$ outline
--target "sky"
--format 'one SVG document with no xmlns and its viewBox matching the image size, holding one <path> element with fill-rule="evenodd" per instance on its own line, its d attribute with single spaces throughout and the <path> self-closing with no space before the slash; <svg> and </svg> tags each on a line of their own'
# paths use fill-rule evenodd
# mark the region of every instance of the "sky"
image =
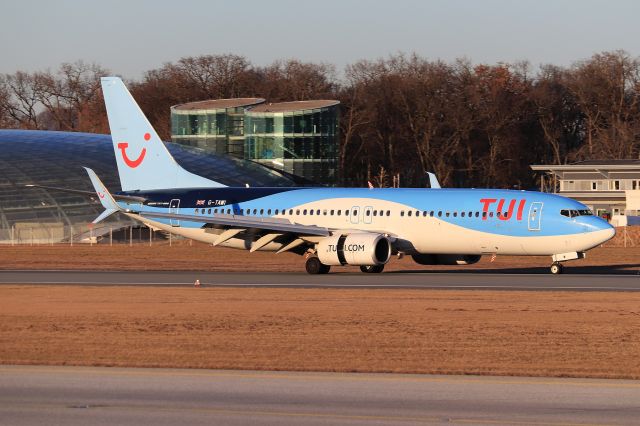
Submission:
<svg viewBox="0 0 640 426">
<path fill-rule="evenodd" d="M 56 70 L 61 63 L 80 60 L 97 63 L 114 73 L 130 79 L 140 79 L 146 71 L 186 56 L 231 53 L 245 56 L 255 65 L 267 65 L 276 60 L 294 58 L 305 61 L 335 64 L 338 74 L 346 65 L 362 59 L 373 60 L 401 52 L 418 54 L 426 58 L 450 61 L 463 57 L 475 63 L 530 61 L 532 65 L 553 64 L 566 66 L 606 50 L 625 50 L 634 56 L 640 56 L 640 1 L 632 0 L 395 0 L 386 2 L 357 0 L 174 0 L 151 1 L 135 0 L 5 0 L 0 6 L 0 74 L 22 71 Z"/>
</svg>

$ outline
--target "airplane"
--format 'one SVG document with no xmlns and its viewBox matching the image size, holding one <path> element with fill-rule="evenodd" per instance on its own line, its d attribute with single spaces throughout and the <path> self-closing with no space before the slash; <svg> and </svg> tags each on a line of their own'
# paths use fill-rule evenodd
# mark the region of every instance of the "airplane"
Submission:
<svg viewBox="0 0 640 426">
<path fill-rule="evenodd" d="M 365 273 L 380 273 L 392 257 L 408 255 L 419 265 L 470 265 L 478 262 L 482 255 L 551 256 L 550 273 L 563 273 L 563 262 L 583 258 L 586 252 L 615 236 L 615 228 L 577 201 L 553 194 L 518 190 L 441 188 L 433 174 L 429 174 L 432 188 L 230 187 L 188 172 L 175 161 L 121 80 L 116 77 L 102 77 L 101 81 L 122 190 L 112 195 L 91 169 L 86 170 L 105 210 L 93 223 L 119 212 L 151 227 L 217 246 L 253 251 L 292 252 L 304 257 L 308 274 L 327 274 L 332 266 L 356 265 Z"/>
</svg>

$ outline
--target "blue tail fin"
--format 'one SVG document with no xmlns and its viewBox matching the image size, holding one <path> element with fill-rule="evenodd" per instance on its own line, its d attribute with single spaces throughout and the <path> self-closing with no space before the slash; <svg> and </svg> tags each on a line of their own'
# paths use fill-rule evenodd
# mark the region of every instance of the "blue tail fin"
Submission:
<svg viewBox="0 0 640 426">
<path fill-rule="evenodd" d="M 191 173 L 182 168 L 173 158 L 125 86 L 121 79 L 117 77 L 102 77 L 101 81 L 114 148 L 121 185 L 123 191 L 200 187 L 221 187 L 226 186 L 219 183 Z"/>
</svg>

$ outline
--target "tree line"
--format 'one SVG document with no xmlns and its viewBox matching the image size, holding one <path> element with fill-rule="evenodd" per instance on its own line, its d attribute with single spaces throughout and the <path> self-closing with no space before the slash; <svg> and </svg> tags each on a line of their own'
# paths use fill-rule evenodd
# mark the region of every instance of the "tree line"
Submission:
<svg viewBox="0 0 640 426">
<path fill-rule="evenodd" d="M 170 140 L 170 106 L 205 99 L 244 97 L 262 97 L 271 102 L 316 99 L 338 99 L 341 103 L 339 161 L 343 185 L 363 186 L 369 181 L 378 186 L 425 186 L 425 171 L 434 171 L 444 186 L 500 187 L 530 188 L 536 184 L 529 164 L 562 164 L 588 159 L 638 158 L 640 151 L 640 60 L 623 51 L 601 52 L 567 67 L 547 65 L 534 68 L 527 62 L 476 65 L 465 59 L 448 62 L 401 54 L 373 61 L 363 60 L 348 65 L 340 77 L 331 64 L 281 60 L 267 66 L 254 66 L 247 58 L 232 54 L 186 57 L 146 72 L 139 81 L 126 81 L 134 96 L 162 138 Z M 0 127 L 109 133 L 99 79 L 111 72 L 99 65 L 80 62 L 62 64 L 57 71 L 22 72 L 0 75 Z"/>
</svg>

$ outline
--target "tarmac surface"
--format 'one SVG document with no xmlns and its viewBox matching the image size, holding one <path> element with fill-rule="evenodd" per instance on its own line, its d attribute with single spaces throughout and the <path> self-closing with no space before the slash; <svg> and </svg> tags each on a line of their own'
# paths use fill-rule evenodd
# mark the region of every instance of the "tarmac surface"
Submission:
<svg viewBox="0 0 640 426">
<path fill-rule="evenodd" d="M 286 288 L 325 288 L 374 289 L 378 288 L 397 289 L 459 289 L 482 290 L 535 290 L 558 291 L 640 291 L 640 274 L 567 274 L 557 275 L 532 273 L 459 272 L 396 272 L 377 274 L 349 273 L 335 273 L 324 275 L 310 275 L 303 273 L 236 273 L 214 272 L 154 272 L 132 271 L 115 272 L 93 271 L 0 271 L 0 284 L 73 285 L 136 285 L 159 286 L 192 286 L 197 278 L 203 287 L 263 287 Z"/>
<path fill-rule="evenodd" d="M 640 414 L 640 382 L 617 380 L 562 379 L 503 377 L 312 373 L 203 370 L 25 366 L 0 366 L 0 423 L 15 425 L 173 425 L 178 424 L 201 425 L 308 425 L 343 424 L 347 425 L 376 424 L 380 425 L 409 424 L 550 425 L 637 424 Z"/>
</svg>

